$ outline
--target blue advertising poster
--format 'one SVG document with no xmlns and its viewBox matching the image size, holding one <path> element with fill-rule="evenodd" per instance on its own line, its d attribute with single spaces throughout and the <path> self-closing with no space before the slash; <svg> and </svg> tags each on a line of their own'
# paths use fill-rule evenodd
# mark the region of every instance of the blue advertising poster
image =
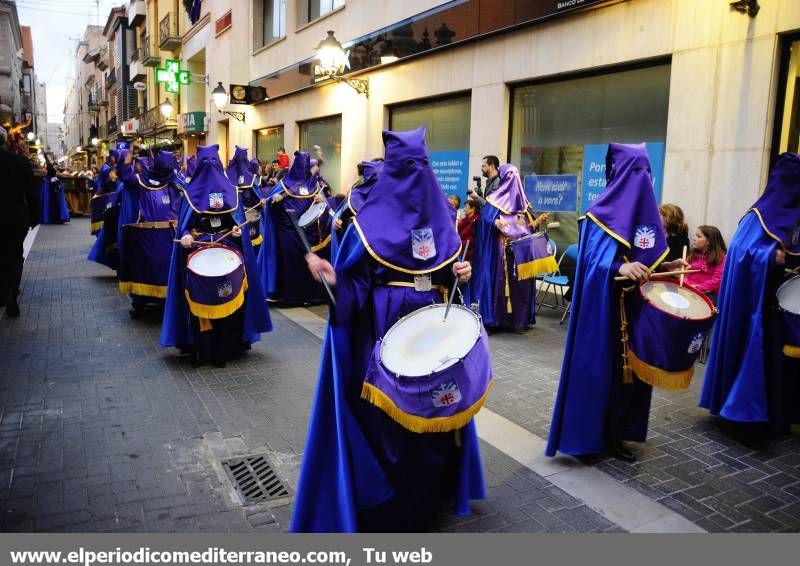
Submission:
<svg viewBox="0 0 800 566">
<path fill-rule="evenodd" d="M 578 175 L 532 175 L 524 177 L 524 187 L 526 195 L 533 208 L 537 212 L 576 212 L 577 202 Z"/>
<path fill-rule="evenodd" d="M 599 196 L 605 188 L 606 184 L 605 171 L 606 167 L 605 159 L 608 148 L 608 144 L 584 145 L 583 175 L 581 205 L 580 211 L 582 215 L 587 209 Z M 661 202 L 663 186 L 664 152 L 665 147 L 663 142 L 647 142 L 646 146 L 651 166 L 655 194 L 657 202 Z"/>
<path fill-rule="evenodd" d="M 461 199 L 462 207 L 466 200 L 468 183 L 468 169 L 469 151 L 465 149 L 463 150 L 441 151 L 429 153 L 429 162 L 446 196 L 453 194 L 457 195 Z"/>
</svg>

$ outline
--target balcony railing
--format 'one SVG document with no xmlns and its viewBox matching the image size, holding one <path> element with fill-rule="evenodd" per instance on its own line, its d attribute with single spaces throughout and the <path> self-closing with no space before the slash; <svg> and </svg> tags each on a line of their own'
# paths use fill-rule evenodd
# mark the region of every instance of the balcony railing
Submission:
<svg viewBox="0 0 800 566">
<path fill-rule="evenodd" d="M 174 13 L 169 13 L 159 22 L 159 45 L 162 49 L 169 50 L 173 50 L 181 45 L 181 38 L 178 32 L 178 24 L 179 22 L 177 14 L 173 12 Z"/>
<path fill-rule="evenodd" d="M 139 132 L 148 133 L 165 129 L 172 129 L 177 128 L 177 121 L 175 117 L 165 118 L 161 112 L 160 106 L 156 106 L 148 110 L 139 116 Z"/>
<path fill-rule="evenodd" d="M 87 102 L 88 112 L 99 112 L 100 106 L 99 99 L 92 95 L 90 95 Z"/>
<path fill-rule="evenodd" d="M 140 49 L 141 49 L 141 60 L 144 65 L 150 67 L 156 67 L 161 64 L 161 60 L 159 50 L 149 35 L 145 37 Z"/>
<path fill-rule="evenodd" d="M 107 130 L 109 135 L 114 133 L 118 131 L 117 118 L 115 115 L 108 120 L 107 125 Z"/>
<path fill-rule="evenodd" d="M 131 62 L 140 60 L 139 59 L 141 50 L 140 48 L 134 48 L 132 52 L 130 58 Z"/>
<path fill-rule="evenodd" d="M 114 67 L 110 68 L 106 77 L 105 85 L 107 89 L 114 85 L 116 81 L 116 71 Z"/>
</svg>

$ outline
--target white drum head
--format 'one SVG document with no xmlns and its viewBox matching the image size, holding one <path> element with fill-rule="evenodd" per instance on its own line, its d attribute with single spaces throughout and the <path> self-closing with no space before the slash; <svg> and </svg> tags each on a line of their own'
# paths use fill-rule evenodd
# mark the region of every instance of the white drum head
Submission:
<svg viewBox="0 0 800 566">
<path fill-rule="evenodd" d="M 777 293 L 777 297 L 780 307 L 787 312 L 800 315 L 800 277 L 793 277 L 782 284 L 779 288 Z"/>
<path fill-rule="evenodd" d="M 228 275 L 237 269 L 241 264 L 241 259 L 238 253 L 232 250 L 221 247 L 208 247 L 194 252 L 189 259 L 187 265 L 188 269 L 201 276 L 212 277 Z"/>
<path fill-rule="evenodd" d="M 316 221 L 320 217 L 321 217 L 327 207 L 326 202 L 318 202 L 320 203 L 315 203 L 304 213 L 299 217 L 298 223 L 300 227 L 304 228 Z"/>
<path fill-rule="evenodd" d="M 702 296 L 688 287 L 682 287 L 677 283 L 660 280 L 651 280 L 641 285 L 641 291 L 644 297 L 660 310 L 681 317 L 700 320 L 708 318 L 712 315 L 712 309 Z"/>
<path fill-rule="evenodd" d="M 446 321 L 443 320 L 446 307 L 443 303 L 417 309 L 392 326 L 383 338 L 380 354 L 382 364 L 391 372 L 399 376 L 412 377 L 421 377 L 450 367 L 466 356 L 480 337 L 481 327 L 480 318 L 468 309 L 460 305 L 452 305 Z"/>
</svg>

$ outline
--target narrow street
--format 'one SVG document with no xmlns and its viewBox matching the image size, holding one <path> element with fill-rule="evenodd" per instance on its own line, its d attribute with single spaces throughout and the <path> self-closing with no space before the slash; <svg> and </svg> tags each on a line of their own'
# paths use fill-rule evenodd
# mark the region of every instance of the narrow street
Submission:
<svg viewBox="0 0 800 566">
<path fill-rule="evenodd" d="M 280 532 L 288 529 L 320 351 L 325 309 L 271 309 L 275 330 L 238 361 L 224 368 L 191 368 L 188 360 L 158 345 L 160 314 L 154 311 L 138 321 L 128 318 L 129 300 L 117 292 L 114 273 L 85 259 L 92 241 L 88 219 L 76 218 L 66 226 L 41 226 L 25 263 L 21 319 L 0 318 L 0 530 L 10 531 Z M 442 515 L 439 531 L 587 532 L 605 531 L 682 532 L 800 532 L 800 437 L 795 433 L 761 450 L 748 449 L 732 438 L 720 422 L 695 406 L 704 367 L 700 365 L 690 391 L 678 395 L 655 391 L 648 443 L 637 447 L 640 461 L 633 465 L 603 458 L 588 466 L 569 459 L 548 460 L 542 456 L 560 367 L 566 325 L 559 325 L 560 312 L 543 310 L 536 327 L 524 335 L 502 334 L 491 336 L 496 381 L 486 408 L 478 418 L 488 493 L 487 501 L 475 502 L 471 516 Z M 222 465 L 229 458 L 265 454 L 290 494 L 265 502 L 244 505 Z"/>
</svg>

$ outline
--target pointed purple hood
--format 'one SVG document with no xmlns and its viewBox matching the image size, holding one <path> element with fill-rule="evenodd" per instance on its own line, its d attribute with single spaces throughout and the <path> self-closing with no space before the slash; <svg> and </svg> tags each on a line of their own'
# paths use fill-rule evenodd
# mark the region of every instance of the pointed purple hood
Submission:
<svg viewBox="0 0 800 566">
<path fill-rule="evenodd" d="M 668 248 L 660 217 L 653 187 L 650 165 L 645 144 L 624 144 L 610 143 L 606 159 L 606 172 L 607 184 L 605 190 L 587 211 L 586 215 L 605 231 L 629 249 L 625 255 L 630 262 L 638 261 L 652 269 L 661 262 L 668 252 Z"/>
<path fill-rule="evenodd" d="M 199 146 L 197 152 L 197 167 L 186 189 L 186 195 L 189 203 L 196 212 L 218 214 L 235 211 L 238 206 L 238 192 L 235 187 L 224 174 L 219 156 L 219 146 L 215 144 L 210 146 Z"/>
<path fill-rule="evenodd" d="M 352 212 L 356 215 L 362 207 L 377 181 L 383 166 L 383 161 L 365 161 L 361 163 L 363 172 L 362 177 L 362 182 L 358 185 L 351 188 L 347 198 L 347 203 Z"/>
<path fill-rule="evenodd" d="M 420 274 L 434 271 L 456 258 L 461 246 L 455 223 L 455 211 L 449 204 L 429 164 L 425 138 L 425 127 L 406 132 L 384 131 L 385 159 L 382 170 L 365 203 L 353 221 L 372 257 L 384 265 L 407 273 Z"/>
<path fill-rule="evenodd" d="M 488 196 L 486 200 L 491 204 L 497 208 L 503 213 L 508 215 L 522 213 L 526 212 L 529 203 L 523 189 L 522 183 L 517 168 L 512 164 L 505 164 L 500 167 L 499 172 L 500 179 L 498 189 Z"/>
<path fill-rule="evenodd" d="M 248 186 L 252 185 L 253 174 L 250 168 L 250 162 L 248 156 L 248 149 L 242 147 L 236 146 L 234 155 L 230 161 L 226 170 L 226 175 L 230 182 L 239 187 Z"/>
<path fill-rule="evenodd" d="M 770 174 L 764 193 L 751 208 L 757 213 L 764 229 L 771 237 L 780 242 L 785 251 L 794 255 L 800 254 L 800 155 L 792 153 L 783 153 L 775 163 Z"/>
<path fill-rule="evenodd" d="M 298 151 L 295 154 L 295 158 L 288 173 L 281 181 L 287 193 L 291 196 L 305 196 L 312 195 L 316 192 L 315 187 L 309 187 L 314 182 L 311 173 L 311 161 L 309 153 Z M 302 195 L 300 191 L 306 191 L 309 195 Z"/>
</svg>

